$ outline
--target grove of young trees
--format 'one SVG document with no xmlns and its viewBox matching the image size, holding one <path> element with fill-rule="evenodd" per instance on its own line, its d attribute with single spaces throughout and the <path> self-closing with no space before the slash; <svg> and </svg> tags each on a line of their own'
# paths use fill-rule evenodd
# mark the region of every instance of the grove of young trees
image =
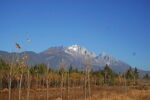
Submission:
<svg viewBox="0 0 150 100">
<path fill-rule="evenodd" d="M 135 67 L 135 69 L 129 68 L 126 72 L 122 73 L 117 73 L 113 72 L 111 68 L 106 63 L 106 65 L 103 70 L 93 70 L 92 68 L 85 66 L 86 67 L 82 70 L 75 68 L 71 65 L 69 66 L 65 66 L 65 64 L 60 65 L 60 68 L 56 70 L 51 68 L 44 64 L 39 64 L 32 66 L 28 66 L 25 62 L 26 56 L 25 56 L 14 64 L 13 62 L 9 61 L 5 61 L 1 59 L 0 60 L 0 90 L 4 89 L 8 89 L 8 94 L 9 100 L 11 100 L 11 90 L 15 88 L 18 92 L 18 100 L 21 100 L 21 90 L 24 89 L 26 90 L 27 98 L 26 100 L 29 100 L 30 93 L 30 89 L 37 89 L 41 88 L 47 90 L 46 94 L 46 100 L 48 100 L 49 91 L 48 90 L 50 88 L 60 88 L 60 92 L 61 96 L 59 97 L 63 98 L 63 94 L 64 88 L 67 90 L 67 94 L 70 94 L 69 93 L 71 88 L 76 87 L 82 87 L 84 92 L 85 99 L 91 95 L 91 86 L 113 86 L 117 85 L 121 86 L 126 85 L 138 85 L 138 77 L 139 79 L 138 71 Z M 147 79 L 150 77 L 147 75 L 143 78 Z M 68 95 L 67 100 L 69 100 L 69 95 Z"/>
<path fill-rule="evenodd" d="M 20 83 L 21 85 L 21 87 L 26 87 L 27 84 L 30 84 L 30 87 L 37 87 L 41 86 L 46 87 L 46 85 L 47 83 L 49 87 L 54 87 L 54 86 L 58 87 L 62 85 L 65 86 L 69 84 L 69 85 L 69 86 L 76 85 L 78 86 L 83 84 L 87 73 L 83 70 L 79 70 L 71 65 L 70 64 L 69 68 L 65 66 L 60 66 L 60 69 L 56 70 L 53 69 L 44 64 L 38 64 L 34 66 L 28 66 L 23 63 L 25 62 L 20 61 L 19 63 L 15 64 L 14 64 L 11 62 L 7 62 L 1 59 L 0 60 L 0 88 L 9 88 L 10 82 L 10 78 L 11 80 L 11 88 L 14 88 L 19 87 Z M 106 64 L 106 65 L 103 70 L 91 70 L 89 73 L 90 81 L 91 85 L 114 85 L 123 84 L 124 80 L 125 80 L 129 81 L 127 83 L 132 85 L 136 85 L 137 83 L 137 79 L 139 78 L 137 69 L 131 69 L 133 68 L 128 69 L 125 73 L 120 73 L 120 74 L 113 72 L 111 68 Z M 148 78 L 148 75 L 147 75 L 143 78 Z M 69 83 L 68 82 L 67 80 L 69 80 Z M 19 82 L 22 81 L 21 83 Z"/>
</svg>

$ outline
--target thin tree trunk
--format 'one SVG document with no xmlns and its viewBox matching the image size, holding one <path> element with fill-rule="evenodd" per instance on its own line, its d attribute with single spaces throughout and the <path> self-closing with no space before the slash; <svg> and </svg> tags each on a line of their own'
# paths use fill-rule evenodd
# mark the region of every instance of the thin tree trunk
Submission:
<svg viewBox="0 0 150 100">
<path fill-rule="evenodd" d="M 19 99 L 17 100 L 21 100 L 21 91 L 22 83 L 22 79 L 23 75 L 21 73 L 21 76 L 19 86 Z"/>
<path fill-rule="evenodd" d="M 68 77 L 67 80 L 67 100 L 69 100 L 69 71 L 67 77 Z"/>
<path fill-rule="evenodd" d="M 61 82 L 61 99 L 63 99 L 63 72 L 61 76 L 62 77 Z"/>
<path fill-rule="evenodd" d="M 27 84 L 27 100 L 29 100 L 30 92 L 30 72 L 28 68 L 28 74 L 27 78 L 28 76 L 27 81 L 28 79 Z"/>
<path fill-rule="evenodd" d="M 91 92 L 90 79 L 90 68 L 88 71 L 88 88 L 89 96 L 89 100 L 91 100 Z"/>
<path fill-rule="evenodd" d="M 127 100 L 127 81 L 124 73 L 124 80 L 125 92 L 125 97 Z"/>
<path fill-rule="evenodd" d="M 11 84 L 12 78 L 11 80 L 12 74 L 12 65 L 10 65 L 10 69 L 9 78 L 9 95 L 8 100 L 11 100 Z"/>
<path fill-rule="evenodd" d="M 47 84 L 46 88 L 47 86 L 46 96 L 46 100 L 48 100 L 48 96 L 49 98 L 48 94 L 49 90 L 48 92 L 49 87 L 49 83 L 48 76 L 48 69 L 47 67 L 47 71 L 46 80 L 46 86 Z"/>
<path fill-rule="evenodd" d="M 87 80 L 86 79 L 86 70 L 85 72 L 85 77 L 84 82 L 85 80 L 84 85 L 84 99 L 86 100 L 87 96 L 86 91 Z"/>
<path fill-rule="evenodd" d="M 42 77 L 42 91 L 43 95 L 45 91 L 45 85 L 44 87 L 45 80 L 43 75 Z M 47 97 L 43 96 L 44 100 L 45 100 L 45 98 Z"/>
<path fill-rule="evenodd" d="M 41 88 L 39 86 L 40 82 L 40 78 L 37 72 L 36 84 L 38 86 L 34 87 L 38 89 Z M 37 90 L 36 93 L 37 100 L 39 100 L 39 96 Z"/>
<path fill-rule="evenodd" d="M 8 97 L 8 100 L 11 100 L 11 81 L 13 81 L 11 80 L 11 73 L 13 73 L 10 71 L 10 75 L 9 75 L 9 97 Z M 11 69 L 10 69 L 11 70 Z"/>
</svg>

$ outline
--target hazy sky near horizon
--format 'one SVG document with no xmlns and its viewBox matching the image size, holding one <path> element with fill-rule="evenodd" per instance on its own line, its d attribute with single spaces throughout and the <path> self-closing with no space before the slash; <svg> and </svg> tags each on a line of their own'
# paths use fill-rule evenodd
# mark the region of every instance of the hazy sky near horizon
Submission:
<svg viewBox="0 0 150 100">
<path fill-rule="evenodd" d="M 126 62 L 132 66 L 135 66 L 142 69 L 150 70 L 150 0 L 0 0 L 0 50 L 9 51 L 13 51 L 15 48 L 15 41 L 21 44 L 25 50 L 40 52 L 50 47 L 55 46 L 68 46 L 74 44 L 78 44 L 83 46 L 96 53 L 97 55 L 102 52 L 105 52 L 117 58 Z M 31 39 L 30 43 L 25 43 L 27 38 Z"/>
</svg>

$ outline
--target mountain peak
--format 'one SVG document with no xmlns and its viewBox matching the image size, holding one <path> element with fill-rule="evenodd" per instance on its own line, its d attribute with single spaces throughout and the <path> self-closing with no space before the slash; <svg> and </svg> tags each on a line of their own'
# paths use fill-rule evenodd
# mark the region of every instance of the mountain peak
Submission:
<svg viewBox="0 0 150 100">
<path fill-rule="evenodd" d="M 89 50 L 79 45 L 75 44 L 76 45 L 72 45 L 67 47 L 66 48 L 65 52 L 73 55 L 81 55 L 82 57 L 82 55 L 86 56 L 95 57 L 95 53 L 93 53 L 89 51 L 87 51 Z"/>
<path fill-rule="evenodd" d="M 108 56 L 110 55 L 105 52 L 103 52 L 99 55 L 102 56 Z"/>
<path fill-rule="evenodd" d="M 112 56 L 106 53 L 107 52 L 103 52 L 98 56 L 96 58 L 99 63 L 102 63 L 102 65 L 106 65 L 106 64 L 110 65 L 110 64 L 118 62 L 118 60 Z"/>
<path fill-rule="evenodd" d="M 84 48 L 79 45 L 75 44 L 75 45 L 68 46 L 68 49 L 71 50 L 76 51 L 74 52 L 80 51 L 78 50 Z"/>
<path fill-rule="evenodd" d="M 105 52 L 103 52 L 97 57 L 100 58 L 101 58 L 105 60 L 117 60 L 117 59 Z"/>
</svg>

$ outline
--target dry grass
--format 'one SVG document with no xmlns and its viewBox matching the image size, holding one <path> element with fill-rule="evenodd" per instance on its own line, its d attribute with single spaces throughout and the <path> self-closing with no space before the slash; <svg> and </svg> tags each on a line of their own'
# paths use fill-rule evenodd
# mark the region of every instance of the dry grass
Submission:
<svg viewBox="0 0 150 100">
<path fill-rule="evenodd" d="M 92 100 L 150 100 L 150 89 L 149 87 L 141 89 L 141 87 L 126 87 L 128 88 L 120 87 L 104 87 L 100 89 L 100 88 L 97 89 L 97 93 L 96 90 L 94 95 L 93 93 Z"/>
<path fill-rule="evenodd" d="M 91 91 L 92 95 L 91 100 L 150 100 L 150 87 L 128 87 L 114 86 L 115 87 L 111 86 L 112 87 L 104 86 L 99 87 L 97 86 L 92 86 Z M 60 88 L 49 88 L 49 100 L 67 100 L 67 89 L 65 88 L 63 88 L 63 99 L 60 98 L 61 96 Z M 75 87 L 77 88 L 70 88 L 69 97 L 70 100 L 85 100 L 84 97 L 84 89 L 80 87 Z M 30 89 L 30 99 L 28 100 L 46 100 L 46 89 L 44 89 L 40 88 L 42 89 Z M 8 100 L 8 93 L 7 89 L 5 89 L 0 91 L 0 100 Z M 18 100 L 18 91 L 17 89 L 13 89 L 12 92 L 12 100 Z M 22 93 L 21 100 L 26 100 L 26 95 L 27 91 L 23 89 L 22 88 Z M 88 97 L 87 100 L 89 100 Z"/>
</svg>

